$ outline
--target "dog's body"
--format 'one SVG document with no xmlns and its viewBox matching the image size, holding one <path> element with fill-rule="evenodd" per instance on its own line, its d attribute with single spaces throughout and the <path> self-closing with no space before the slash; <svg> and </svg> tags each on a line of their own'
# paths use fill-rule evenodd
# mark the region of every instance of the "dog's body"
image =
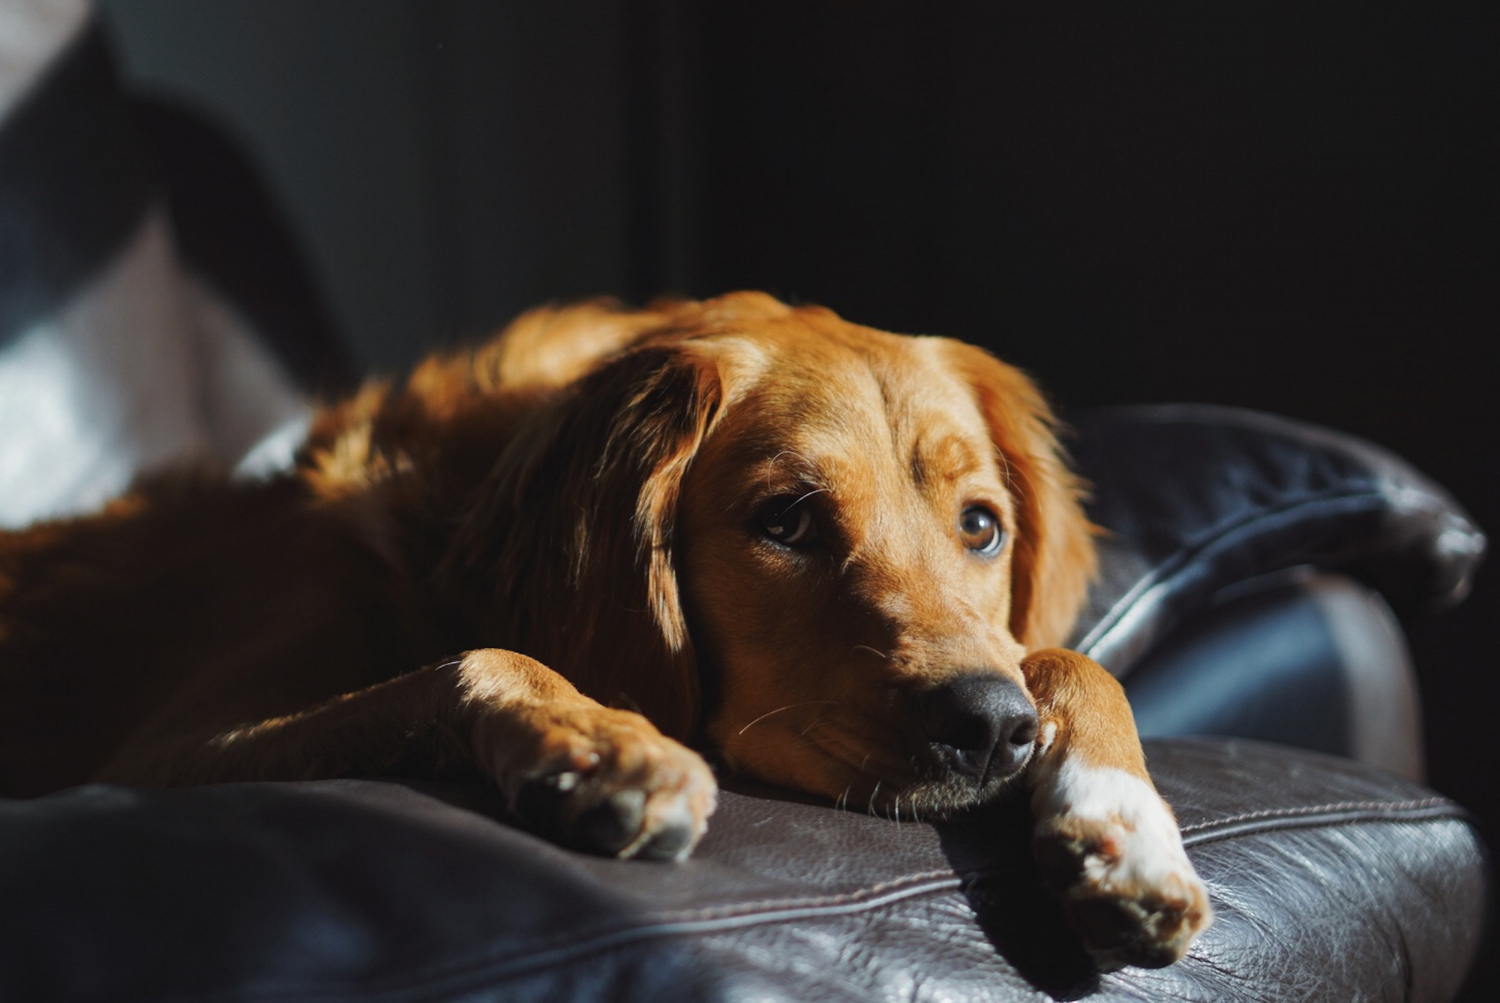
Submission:
<svg viewBox="0 0 1500 1003">
<path fill-rule="evenodd" d="M 1167 964 L 1210 919 L 1209 907 L 1166 807 L 1151 787 L 1124 695 L 1102 668 L 1060 650 L 1094 567 L 1089 531 L 1038 393 L 1022 375 L 968 345 L 860 329 L 819 308 L 793 309 L 757 293 L 631 312 L 600 304 L 530 313 L 479 351 L 429 360 L 399 390 L 379 384 L 317 414 L 295 472 L 260 484 L 181 476 L 145 484 L 97 516 L 0 536 L 0 795 L 30 796 L 93 779 L 156 784 L 477 770 L 492 777 L 518 809 L 575 846 L 622 856 L 683 857 L 704 831 L 717 788 L 707 764 L 680 742 L 698 741 L 739 773 L 900 817 L 940 816 L 976 804 L 1016 781 L 1030 786 L 1040 860 L 1100 961 Z"/>
</svg>

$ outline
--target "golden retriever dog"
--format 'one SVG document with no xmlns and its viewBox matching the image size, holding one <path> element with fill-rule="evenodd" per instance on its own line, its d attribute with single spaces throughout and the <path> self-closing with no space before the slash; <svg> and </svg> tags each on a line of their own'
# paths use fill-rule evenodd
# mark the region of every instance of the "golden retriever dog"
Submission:
<svg viewBox="0 0 1500 1003">
<path fill-rule="evenodd" d="M 1028 378 L 976 348 L 944 338 L 898 336 L 847 323 L 830 311 L 743 292 L 704 302 L 664 302 L 636 312 L 602 302 L 532 311 L 480 349 L 430 358 L 399 385 L 377 383 L 317 413 L 293 471 L 258 482 L 201 472 L 152 478 L 96 515 L 0 535 L 0 794 L 27 798 L 88 781 L 157 785 L 381 775 L 488 775 L 519 813 L 568 846 L 621 857 L 682 859 L 703 835 L 716 801 L 716 777 L 694 745 L 731 772 L 897 818 L 945 817 L 1019 785 L 1031 798 L 1037 859 L 1099 964 L 1170 964 L 1212 917 L 1170 811 L 1153 789 L 1122 688 L 1097 664 L 1054 646 L 1067 636 L 1095 566 L 1090 531 L 1043 399 Z"/>
</svg>

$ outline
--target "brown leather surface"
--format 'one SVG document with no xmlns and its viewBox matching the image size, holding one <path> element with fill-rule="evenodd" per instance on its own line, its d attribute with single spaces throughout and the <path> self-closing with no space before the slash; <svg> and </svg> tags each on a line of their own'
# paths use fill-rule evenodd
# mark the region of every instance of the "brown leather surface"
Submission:
<svg viewBox="0 0 1500 1003">
<path fill-rule="evenodd" d="M 815 805 L 728 792 L 695 859 L 683 865 L 618 862 L 577 855 L 498 822 L 497 797 L 479 786 L 417 787 L 374 781 L 239 785 L 161 792 L 85 787 L 36 801 L 0 805 L 0 999 L 617 1000 L 1444 999 L 1455 990 L 1479 936 L 1483 894 L 1481 844 L 1458 807 L 1414 785 L 1342 760 L 1246 742 L 1177 740 L 1149 744 L 1150 765 L 1184 825 L 1192 857 L 1212 890 L 1219 919 L 1182 963 L 1167 969 L 1096 974 L 1037 883 L 1026 848 L 1026 813 L 1015 804 L 944 825 L 889 821 Z"/>
</svg>

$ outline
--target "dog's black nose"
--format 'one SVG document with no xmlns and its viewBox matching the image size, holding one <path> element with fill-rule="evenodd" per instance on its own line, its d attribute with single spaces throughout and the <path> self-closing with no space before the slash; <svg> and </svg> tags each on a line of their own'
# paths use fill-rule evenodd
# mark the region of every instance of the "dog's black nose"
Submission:
<svg viewBox="0 0 1500 1003">
<path fill-rule="evenodd" d="M 1017 683 L 991 674 L 967 674 L 926 692 L 921 696 L 921 726 L 940 759 L 957 773 L 981 781 L 1012 774 L 1025 762 L 1037 734 L 1038 720 L 1033 706 Z"/>
</svg>

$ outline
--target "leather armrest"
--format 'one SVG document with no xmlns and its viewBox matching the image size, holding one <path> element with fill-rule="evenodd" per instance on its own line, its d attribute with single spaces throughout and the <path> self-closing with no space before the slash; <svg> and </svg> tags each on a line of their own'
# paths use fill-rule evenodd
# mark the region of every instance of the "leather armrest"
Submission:
<svg viewBox="0 0 1500 1003">
<path fill-rule="evenodd" d="M 1414 785 L 1346 761 L 1251 743 L 1174 741 L 1147 746 L 1153 773 L 1180 816 L 1194 862 L 1210 886 L 1219 918 L 1182 963 L 1162 970 L 1095 975 L 1032 871 L 1024 806 L 1002 806 L 951 824 L 897 823 L 824 807 L 728 792 L 696 857 L 683 865 L 624 863 L 576 855 L 494 821 L 499 797 L 481 786 L 413 786 L 371 781 L 233 785 L 159 792 L 88 786 L 29 802 L 0 804 L 0 998 L 86 1000 L 239 998 L 312 1000 L 860 1000 L 922 998 L 1041 1000 L 1094 993 L 1101 1000 L 1385 998 L 1394 988 L 1411 1000 L 1445 999 L 1454 991 L 1477 944 L 1484 899 L 1480 842 L 1457 806 Z"/>
<path fill-rule="evenodd" d="M 1252 583 L 1258 587 L 1222 594 L 1213 606 L 1189 619 L 1142 656 L 1123 681 L 1141 734 L 1146 737 L 1205 735 L 1262 739 L 1348 757 L 1420 782 L 1425 774 L 1420 707 L 1415 672 L 1399 622 L 1381 596 L 1344 576 L 1301 570 Z"/>
<path fill-rule="evenodd" d="M 1464 598 L 1486 548 L 1485 536 L 1449 494 L 1398 457 L 1357 438 L 1306 423 L 1241 409 L 1189 404 L 1099 409 L 1076 416 L 1073 452 L 1081 473 L 1094 485 L 1090 517 L 1107 532 L 1101 537 L 1101 574 L 1070 644 L 1121 675 L 1176 626 L 1210 606 L 1220 591 L 1270 573 L 1302 565 L 1347 574 L 1374 588 L 1402 615 L 1449 606 Z"/>
</svg>

